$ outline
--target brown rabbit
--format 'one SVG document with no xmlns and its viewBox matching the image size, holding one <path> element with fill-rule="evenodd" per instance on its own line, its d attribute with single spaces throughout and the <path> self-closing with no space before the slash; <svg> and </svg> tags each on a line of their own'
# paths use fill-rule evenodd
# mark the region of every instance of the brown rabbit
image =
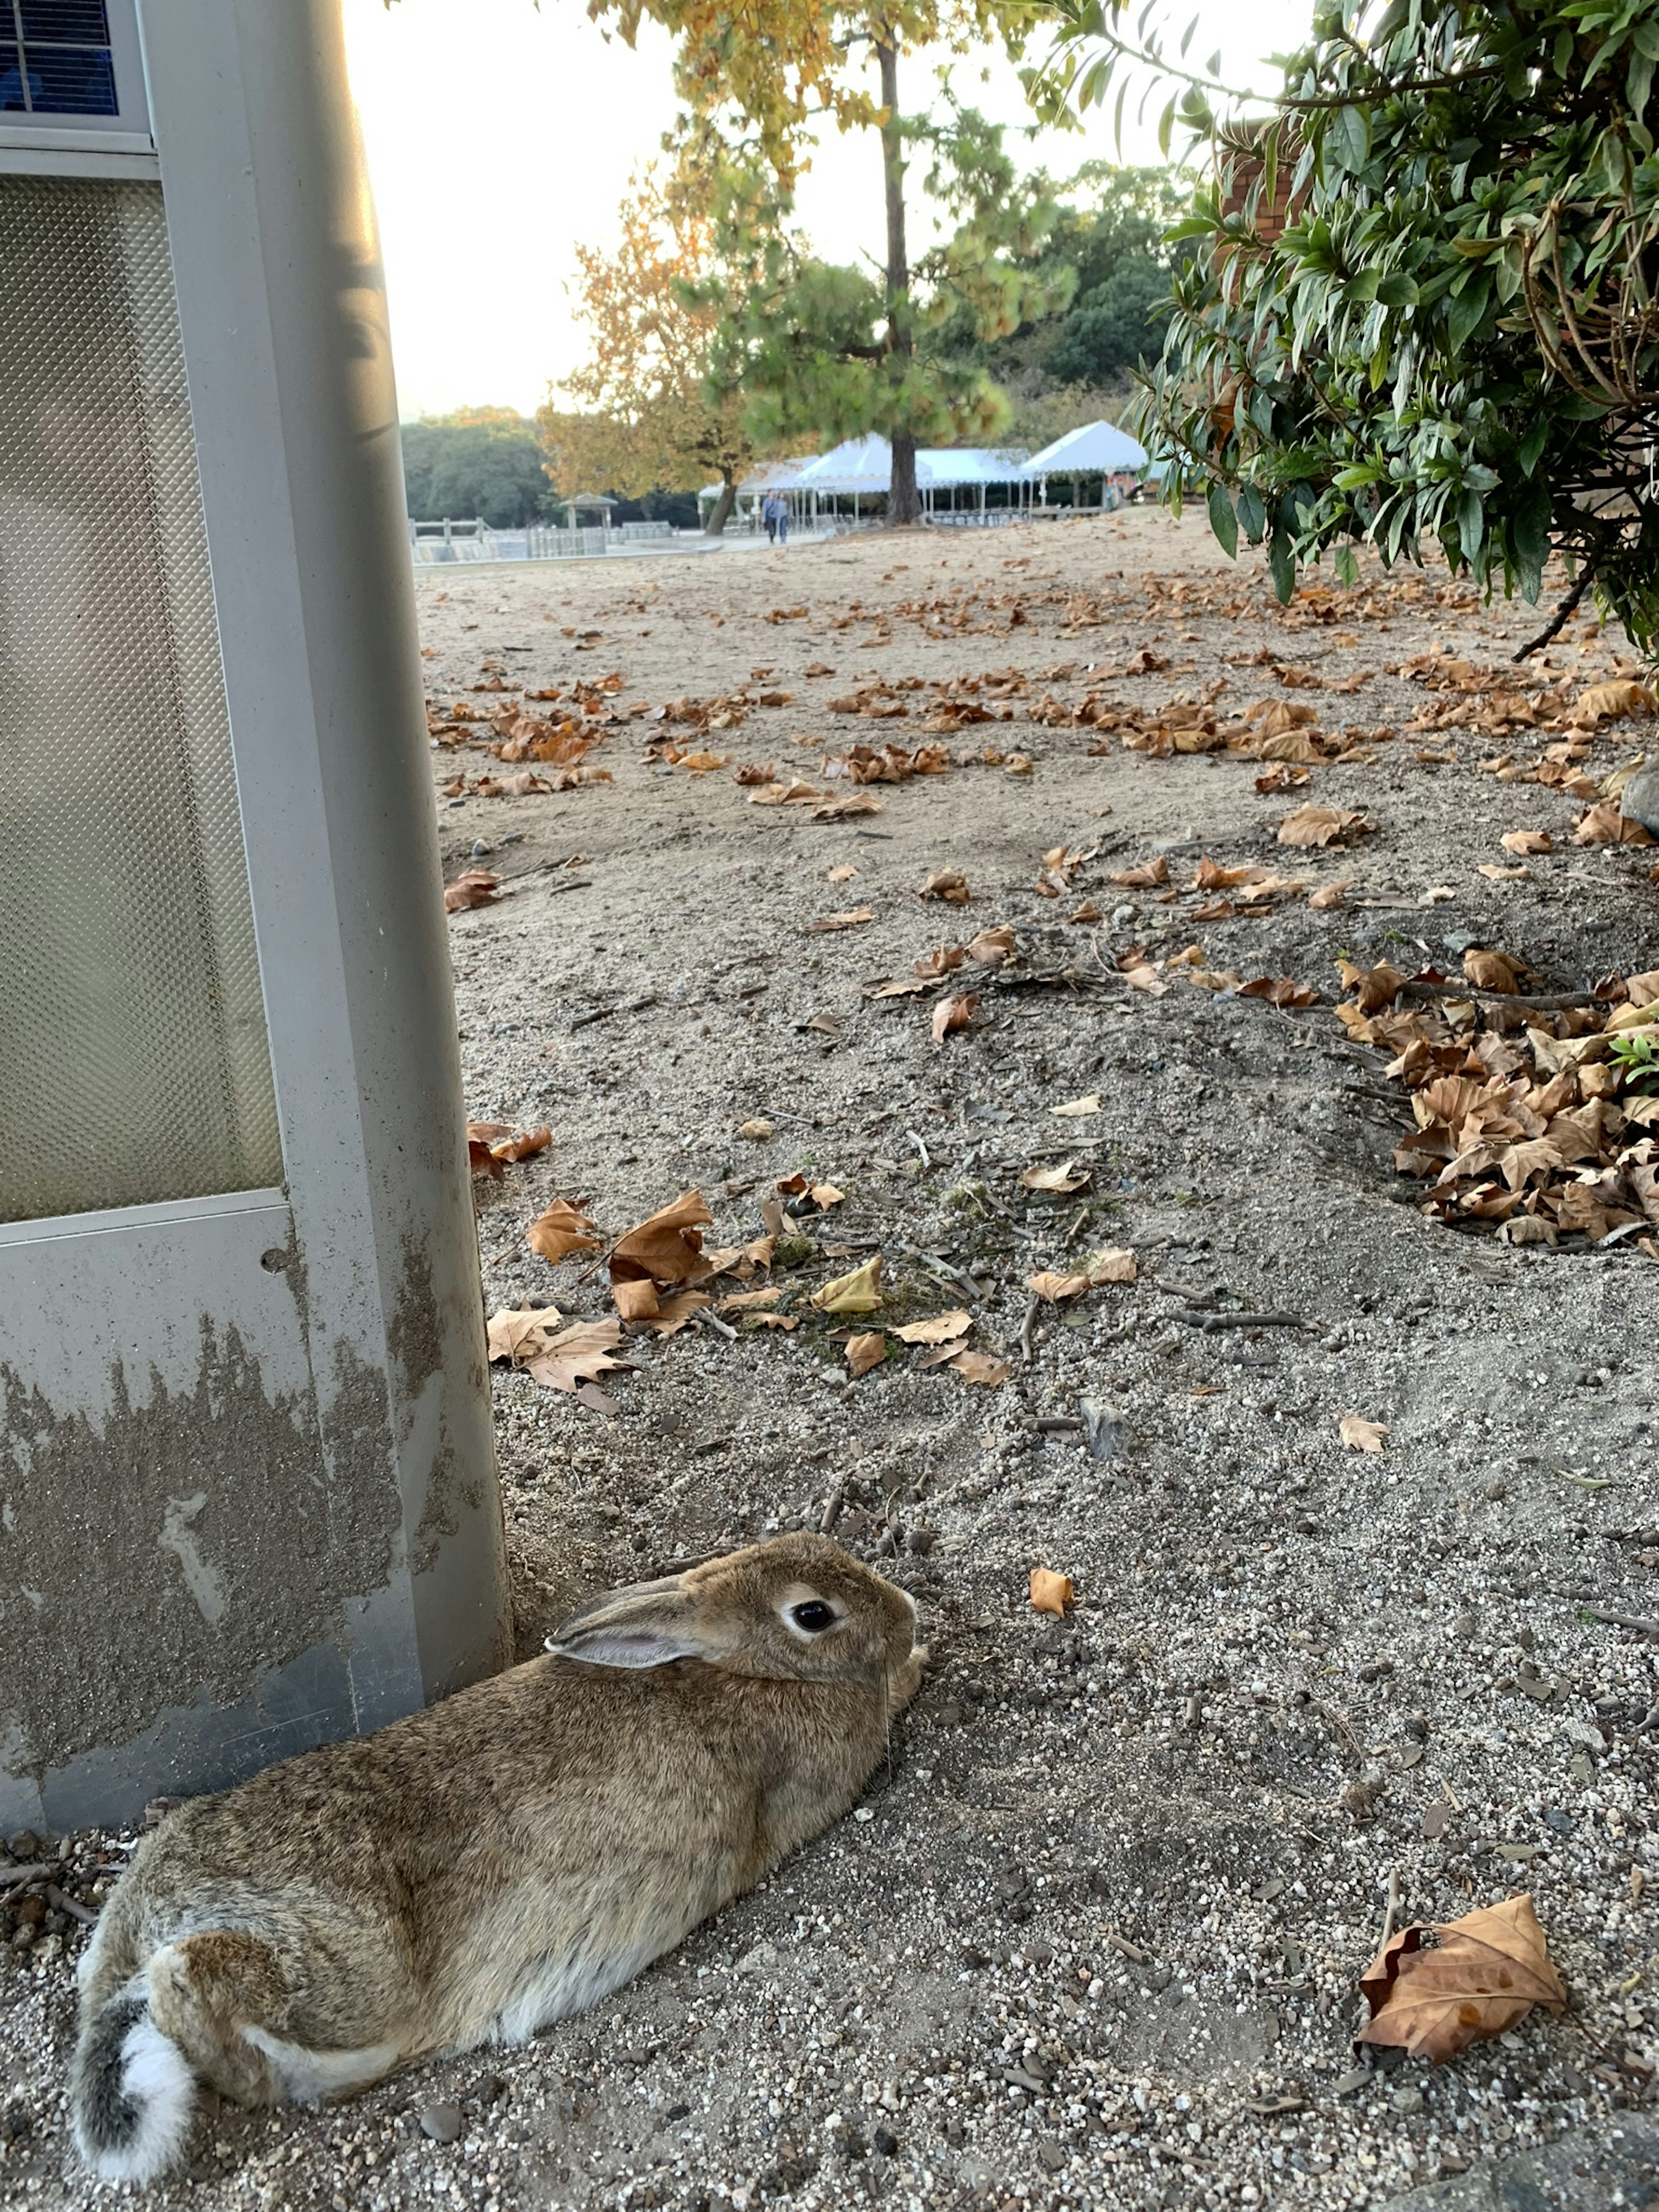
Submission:
<svg viewBox="0 0 1659 2212">
<path fill-rule="evenodd" d="M 375 1734 L 303 1753 L 223 1795 L 185 1804 L 144 1840 L 103 1915 L 81 1967 L 81 2026 L 71 2081 L 75 2141 L 89 2166 L 107 2179 L 150 2180 L 175 2162 L 189 2136 L 198 2078 L 251 2106 L 351 2093 L 414 2060 L 490 2041 L 514 2042 L 600 1999 L 848 1810 L 884 1753 L 891 1716 L 909 1702 L 921 1678 L 914 1601 L 825 1538 L 799 1534 L 591 1601 L 560 1626 L 543 1656 Z"/>
</svg>

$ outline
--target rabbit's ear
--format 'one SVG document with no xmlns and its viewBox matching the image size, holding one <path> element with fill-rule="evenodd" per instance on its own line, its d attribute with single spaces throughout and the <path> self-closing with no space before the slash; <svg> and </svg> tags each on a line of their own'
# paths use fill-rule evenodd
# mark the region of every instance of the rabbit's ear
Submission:
<svg viewBox="0 0 1659 2212">
<path fill-rule="evenodd" d="M 717 1659 L 725 1645 L 698 1620 L 698 1607 L 677 1577 L 636 1586 L 591 1601 L 566 1619 L 546 1641 L 546 1649 L 559 1656 L 585 1663 L 644 1669 L 687 1657 Z"/>
</svg>

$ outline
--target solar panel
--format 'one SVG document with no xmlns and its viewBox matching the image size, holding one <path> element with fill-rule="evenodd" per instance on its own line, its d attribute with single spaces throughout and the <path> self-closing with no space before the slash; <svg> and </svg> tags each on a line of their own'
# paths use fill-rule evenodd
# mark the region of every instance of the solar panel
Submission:
<svg viewBox="0 0 1659 2212">
<path fill-rule="evenodd" d="M 0 112 L 114 117 L 119 112 L 106 0 L 0 0 Z"/>
</svg>

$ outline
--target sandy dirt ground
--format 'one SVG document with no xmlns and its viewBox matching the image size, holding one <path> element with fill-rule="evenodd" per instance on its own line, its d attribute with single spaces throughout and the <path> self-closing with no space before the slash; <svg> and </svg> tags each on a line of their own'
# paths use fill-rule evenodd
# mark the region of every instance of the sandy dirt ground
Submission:
<svg viewBox="0 0 1659 2212">
<path fill-rule="evenodd" d="M 1545 757 L 1547 728 L 1492 734 L 1492 673 L 1539 619 L 1427 575 L 1310 582 L 1281 611 L 1255 554 L 1230 566 L 1196 517 L 846 538 L 765 551 L 421 576 L 445 877 L 488 871 L 500 895 L 451 922 L 469 1112 L 553 1141 L 478 1190 L 486 1306 L 609 1311 L 604 1269 L 533 1255 L 525 1229 L 556 1196 L 580 1201 L 609 1235 L 696 1188 L 722 1248 L 750 1242 L 791 1177 L 844 1195 L 785 1217 L 769 1309 L 712 1306 L 672 1336 L 641 1335 L 592 1404 L 497 1367 L 498 1448 L 521 1655 L 580 1597 L 781 1528 L 823 1525 L 914 1590 L 933 1654 L 926 1685 L 860 1810 L 611 2001 L 528 2045 L 438 2063 L 327 2112 L 208 2112 L 167 2207 L 1375 2207 L 1559 2212 L 1659 2203 L 1656 1805 L 1659 1567 L 1659 1269 L 1640 1235 L 1511 1245 L 1490 1219 L 1432 1220 L 1389 1157 L 1413 1126 L 1410 1100 L 1336 1013 L 1339 959 L 1455 978 L 1471 945 L 1514 955 L 1540 997 L 1659 968 L 1659 853 L 1571 839 L 1595 787 L 1652 740 L 1650 716 L 1608 722 L 1579 746 L 1577 791 L 1479 765 Z M 1438 2067 L 1353 2045 L 1393 1881 L 1401 1917 L 1442 1922 L 1528 1892 L 1571 1999 Z M 0 1915 L 0 2197 L 46 2212 L 114 2200 L 76 2171 L 63 2102 L 80 1923 L 33 1890 Z M 598 781 L 495 797 L 488 781 L 562 771 L 449 740 L 500 735 L 456 704 L 579 723 Z M 1168 749 L 1272 702 L 1310 708 L 1340 762 Z M 1615 641 L 1580 619 L 1522 684 L 1568 700 L 1620 672 Z M 855 745 L 942 748 L 941 772 L 862 784 L 824 769 Z M 121 1839 L 62 1838 L 60 1895 L 96 1905 Z M 811 1293 L 881 1254 L 883 1307 L 849 1322 L 814 1310 Z M 1287 848 L 1277 826 L 1304 802 L 1364 816 L 1357 843 Z M 1134 1279 L 1034 1302 L 1029 1276 L 1082 1273 L 1103 1247 L 1135 1254 Z M 947 1310 L 970 1316 L 965 1370 L 896 1333 Z M 1255 901 L 1191 886 L 1204 859 L 1293 882 Z M 1065 1619 L 1031 1610 L 1034 1566 L 1072 1578 Z M 993 957 L 918 978 L 932 952 L 988 937 Z M 884 1334 L 887 1358 L 849 1380 L 848 1330 Z M 1227 978 L 1310 987 L 1305 1006 L 1243 994 Z M 1397 672 L 1431 652 L 1474 673 L 1430 683 Z M 1381 1452 L 1345 1446 L 1346 1416 L 1385 1428 Z M 965 878 L 966 904 L 917 896 L 939 873 Z M 1518 857 L 1502 837 L 1546 830 L 1553 849 Z"/>
</svg>

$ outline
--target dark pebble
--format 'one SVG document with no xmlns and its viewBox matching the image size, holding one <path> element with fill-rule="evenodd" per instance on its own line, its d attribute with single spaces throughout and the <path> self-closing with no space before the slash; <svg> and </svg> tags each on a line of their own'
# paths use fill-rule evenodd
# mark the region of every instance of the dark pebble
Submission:
<svg viewBox="0 0 1659 2212">
<path fill-rule="evenodd" d="M 453 2103 L 434 2103 L 422 2106 L 417 2118 L 422 2133 L 435 2142 L 448 2144 L 458 2141 L 462 2130 L 462 2114 L 459 2106 Z"/>
<path fill-rule="evenodd" d="M 874 2148 L 881 2155 L 891 2157 L 899 2149 L 899 2138 L 886 2126 L 878 2126 L 874 2131 L 872 2140 Z"/>
</svg>

